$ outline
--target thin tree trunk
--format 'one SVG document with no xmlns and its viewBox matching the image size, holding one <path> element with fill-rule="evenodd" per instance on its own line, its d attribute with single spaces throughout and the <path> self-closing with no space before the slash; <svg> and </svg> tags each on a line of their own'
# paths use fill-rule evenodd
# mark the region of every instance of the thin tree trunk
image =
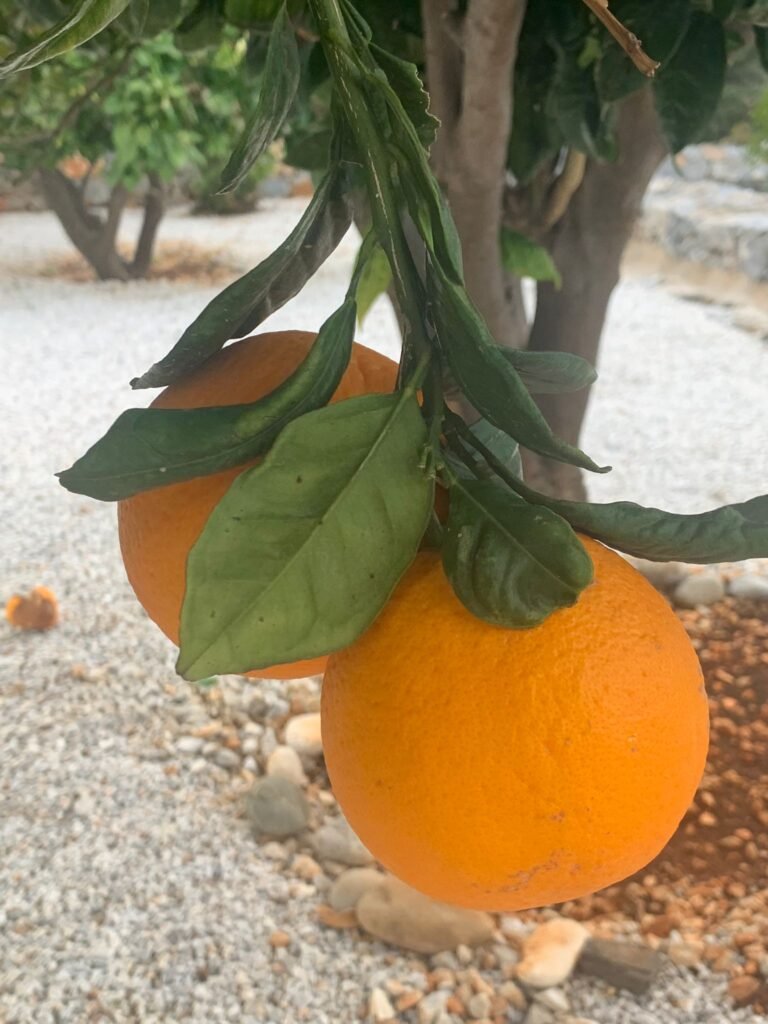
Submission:
<svg viewBox="0 0 768 1024">
<path fill-rule="evenodd" d="M 435 171 L 442 184 L 462 241 L 467 290 L 499 342 L 520 347 L 521 317 L 510 303 L 507 283 L 499 257 L 499 233 L 506 174 L 506 162 L 513 103 L 513 70 L 527 0 L 473 0 L 461 20 L 454 0 L 423 0 L 427 77 L 434 111 L 442 124 L 432 156 Z"/>
<path fill-rule="evenodd" d="M 165 211 L 164 194 L 162 183 L 157 175 L 149 174 L 149 186 L 145 199 L 143 221 L 133 260 L 130 265 L 130 275 L 134 278 L 142 278 L 146 276 L 151 265 L 158 228 Z"/>
<path fill-rule="evenodd" d="M 87 209 L 81 192 L 61 171 L 43 168 L 39 172 L 44 193 L 49 206 L 58 217 L 68 237 L 93 268 L 101 280 L 112 279 L 129 280 L 130 274 L 129 269 L 116 250 L 115 243 L 121 217 L 127 198 L 127 191 L 120 185 L 115 187 L 110 196 L 106 219 L 102 221 Z"/>
<path fill-rule="evenodd" d="M 563 350 L 575 353 L 595 363 L 609 301 L 619 277 L 621 259 L 641 209 L 642 199 L 651 178 L 666 152 L 649 88 L 645 88 L 631 95 L 620 108 L 618 124 L 619 159 L 614 163 L 589 162 L 582 183 L 570 201 L 566 212 L 545 240 L 562 275 L 562 288 L 547 283 L 538 288 L 537 309 L 528 348 L 537 351 Z M 563 497 L 583 498 L 586 492 L 580 470 L 524 452 L 525 473 L 532 486 Z M 587 389 L 569 395 L 539 395 L 538 404 L 555 432 L 569 442 L 578 443 L 589 397 Z"/>
</svg>

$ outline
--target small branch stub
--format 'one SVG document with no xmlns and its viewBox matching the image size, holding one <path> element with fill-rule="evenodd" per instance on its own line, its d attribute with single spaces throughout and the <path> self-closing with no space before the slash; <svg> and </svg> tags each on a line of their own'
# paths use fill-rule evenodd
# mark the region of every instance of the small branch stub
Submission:
<svg viewBox="0 0 768 1024">
<path fill-rule="evenodd" d="M 650 78 L 654 77 L 656 72 L 660 66 L 659 62 L 654 60 L 645 53 L 642 46 L 642 42 L 611 13 L 608 6 L 608 0 L 582 0 L 606 28 L 613 37 L 622 47 L 639 71 Z"/>
</svg>

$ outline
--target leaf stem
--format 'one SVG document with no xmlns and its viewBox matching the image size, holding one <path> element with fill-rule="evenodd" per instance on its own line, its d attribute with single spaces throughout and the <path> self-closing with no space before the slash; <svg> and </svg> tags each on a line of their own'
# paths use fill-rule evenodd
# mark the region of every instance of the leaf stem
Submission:
<svg viewBox="0 0 768 1024">
<path fill-rule="evenodd" d="M 624 50 L 640 72 L 648 77 L 653 78 L 660 66 L 660 62 L 654 60 L 646 54 L 642 46 L 642 42 L 613 15 L 609 9 L 608 0 L 582 0 Z"/>
<path fill-rule="evenodd" d="M 360 83 L 366 73 L 354 51 L 339 0 L 310 0 L 336 88 L 363 162 L 367 179 L 373 224 L 390 262 L 396 292 L 409 335 L 418 354 L 422 356 L 430 352 L 431 346 L 425 330 L 423 313 L 418 300 L 418 277 L 404 231 L 399 207 L 393 183 L 391 159 L 370 110 L 370 103 Z"/>
</svg>

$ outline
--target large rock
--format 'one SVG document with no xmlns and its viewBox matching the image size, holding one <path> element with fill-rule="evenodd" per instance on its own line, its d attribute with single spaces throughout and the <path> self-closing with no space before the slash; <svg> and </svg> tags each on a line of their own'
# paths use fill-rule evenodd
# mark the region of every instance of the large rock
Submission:
<svg viewBox="0 0 768 1024">
<path fill-rule="evenodd" d="M 663 957 L 657 952 L 643 945 L 618 940 L 598 939 L 591 939 L 584 947 L 578 963 L 579 971 L 600 979 L 615 987 L 626 989 L 636 994 L 642 994 L 647 991 L 664 963 Z"/>
<path fill-rule="evenodd" d="M 320 715 L 318 712 L 309 712 L 297 715 L 289 720 L 285 729 L 285 743 L 303 757 L 312 758 L 318 757 L 322 752 L 322 745 Z"/>
<path fill-rule="evenodd" d="M 345 819 L 340 818 L 333 822 L 322 826 L 313 836 L 311 842 L 316 855 L 322 860 L 331 860 L 352 867 L 361 867 L 373 862 L 374 857 L 353 831 Z"/>
<path fill-rule="evenodd" d="M 523 958 L 517 968 L 517 978 L 529 987 L 544 989 L 559 985 L 570 976 L 589 934 L 586 928 L 578 922 L 564 918 L 554 918 L 537 927 L 523 944 Z"/>
<path fill-rule="evenodd" d="M 768 577 L 759 575 L 755 573 L 745 573 L 745 574 L 735 578 L 730 584 L 729 590 L 731 595 L 735 597 L 753 600 L 768 600 Z"/>
<path fill-rule="evenodd" d="M 458 908 L 434 901 L 393 877 L 387 877 L 382 884 L 366 892 L 356 906 L 358 919 L 365 932 L 385 942 L 420 953 L 433 953 L 454 949 L 460 945 L 475 946 L 488 941 L 493 935 L 494 922 L 490 915 L 483 912 Z"/>
<path fill-rule="evenodd" d="M 328 896 L 328 901 L 333 910 L 342 911 L 355 910 L 362 896 L 370 890 L 380 886 L 386 879 L 386 875 L 374 868 L 362 867 L 360 868 L 352 868 L 338 876 L 331 886 Z"/>
<path fill-rule="evenodd" d="M 657 562 L 639 558 L 631 559 L 635 566 L 655 588 L 664 591 L 671 590 L 685 578 L 687 574 L 686 566 L 680 562 Z"/>
<path fill-rule="evenodd" d="M 706 570 L 698 573 L 692 574 L 682 581 L 674 590 L 674 599 L 677 604 L 683 607 L 692 608 L 711 605 L 721 600 L 725 595 L 725 585 L 719 574 L 713 570 Z"/>
<path fill-rule="evenodd" d="M 309 818 L 309 805 L 301 789 L 291 781 L 278 775 L 269 776 L 255 784 L 246 796 L 245 803 L 246 814 L 253 830 L 257 837 L 267 836 L 281 838 L 297 834 L 306 828 Z"/>
</svg>

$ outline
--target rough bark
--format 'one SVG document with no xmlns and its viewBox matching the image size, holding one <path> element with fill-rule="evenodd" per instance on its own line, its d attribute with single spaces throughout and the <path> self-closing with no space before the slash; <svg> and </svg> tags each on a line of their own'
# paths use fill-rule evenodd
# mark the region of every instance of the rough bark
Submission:
<svg viewBox="0 0 768 1024">
<path fill-rule="evenodd" d="M 513 102 L 513 70 L 527 0 L 474 0 L 460 22 L 454 0 L 423 0 L 427 76 L 434 113 L 441 119 L 441 129 L 432 155 L 435 171 L 443 187 L 462 241 L 467 290 L 499 342 L 519 346 L 521 326 L 519 311 L 510 300 L 510 292 L 499 257 L 499 232 L 506 175 L 506 161 Z"/>
<path fill-rule="evenodd" d="M 79 187 L 60 170 L 43 168 L 39 172 L 43 190 L 50 208 L 58 217 L 68 237 L 102 280 L 116 279 L 125 281 L 145 277 L 151 264 L 158 228 L 165 211 L 163 186 L 159 178 L 151 173 L 144 205 L 144 216 L 133 259 L 127 262 L 119 253 L 116 246 L 119 227 L 129 194 L 123 185 L 117 184 L 111 191 L 103 219 L 89 210 L 84 197 L 84 185 Z"/>
<path fill-rule="evenodd" d="M 610 296 L 619 280 L 621 258 L 641 209 L 642 199 L 651 178 L 666 152 L 649 88 L 631 95 L 621 106 L 618 121 L 619 160 L 606 164 L 590 161 L 564 215 L 544 239 L 564 279 L 560 290 L 546 283 L 538 288 L 537 309 L 528 348 L 539 351 L 564 350 L 578 354 L 595 363 Z M 586 492 L 580 470 L 525 453 L 525 473 L 532 486 L 560 496 L 582 498 Z M 577 444 L 590 396 L 586 390 L 566 395 L 540 395 L 538 404 L 555 432 L 571 443 Z"/>
</svg>

